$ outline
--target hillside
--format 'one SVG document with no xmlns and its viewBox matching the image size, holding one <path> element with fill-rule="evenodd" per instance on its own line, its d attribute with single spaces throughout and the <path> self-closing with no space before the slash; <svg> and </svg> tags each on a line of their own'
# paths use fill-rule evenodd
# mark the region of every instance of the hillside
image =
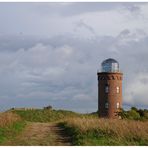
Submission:
<svg viewBox="0 0 148 148">
<path fill-rule="evenodd" d="M 45 109 L 21 110 L 14 110 L 9 111 L 5 113 L 0 113 L 0 145 L 43 145 L 86 145 L 148 145 L 148 120 L 139 121 L 136 117 L 134 121 L 133 118 L 126 118 L 131 116 L 127 115 L 125 119 L 119 120 L 99 119 L 96 113 L 88 114 L 81 114 L 70 111 L 63 110 Z M 129 111 L 130 115 L 132 113 Z"/>
<path fill-rule="evenodd" d="M 65 110 L 61 110 L 47 109 L 35 109 L 33 110 L 12 110 L 11 112 L 18 114 L 21 118 L 27 121 L 34 122 L 53 122 L 66 119 L 66 118 L 73 117 L 77 117 L 84 116 L 84 114 L 81 114 L 70 111 Z"/>
</svg>

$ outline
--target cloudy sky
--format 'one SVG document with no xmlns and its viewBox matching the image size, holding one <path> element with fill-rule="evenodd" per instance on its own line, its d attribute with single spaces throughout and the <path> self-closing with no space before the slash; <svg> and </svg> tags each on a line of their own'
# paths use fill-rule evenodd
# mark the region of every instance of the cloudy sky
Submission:
<svg viewBox="0 0 148 148">
<path fill-rule="evenodd" d="M 57 109 L 66 109 L 81 112 L 91 112 L 97 110 L 97 70 L 100 69 L 100 63 L 107 58 L 115 58 L 120 64 L 120 70 L 124 73 L 123 88 L 123 105 L 125 109 L 131 106 L 136 106 L 140 108 L 148 108 L 148 97 L 147 93 L 148 89 L 148 3 L 73 3 L 1 3 L 0 4 L 0 90 L 0 109 L 5 110 L 14 107 L 41 107 L 51 105 Z"/>
</svg>

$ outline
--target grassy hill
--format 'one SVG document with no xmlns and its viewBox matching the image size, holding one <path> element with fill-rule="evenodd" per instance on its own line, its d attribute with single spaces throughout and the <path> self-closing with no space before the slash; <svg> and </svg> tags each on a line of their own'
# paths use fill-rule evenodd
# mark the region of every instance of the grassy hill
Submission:
<svg viewBox="0 0 148 148">
<path fill-rule="evenodd" d="M 34 127 L 35 126 L 40 125 L 40 129 L 44 126 L 48 131 L 48 127 L 47 124 L 52 125 L 49 127 L 55 129 L 50 129 L 48 137 L 45 137 L 46 141 L 43 144 L 41 140 L 42 145 L 46 144 L 50 145 L 51 131 L 54 136 L 54 130 L 58 129 L 63 131 L 66 136 L 71 137 L 71 144 L 74 145 L 148 145 L 148 120 L 140 121 L 140 117 L 135 116 L 135 113 L 128 112 L 124 112 L 126 119 L 119 120 L 99 119 L 97 113 L 87 114 L 81 114 L 70 111 L 63 110 L 45 109 L 21 110 L 13 110 L 9 111 L 5 113 L 0 113 L 0 145 L 5 141 L 9 140 L 14 141 L 13 138 L 17 141 L 17 138 L 15 138 L 19 134 L 26 129 L 26 125 L 30 125 L 35 133 L 35 129 L 39 130 Z M 25 141 L 19 141 L 19 144 L 25 144 Z M 32 144 L 30 141 L 30 145 L 37 142 L 34 141 Z M 40 134 L 40 132 L 37 133 Z"/>
<path fill-rule="evenodd" d="M 63 110 L 59 110 L 43 109 L 36 109 L 32 110 L 17 110 L 11 111 L 14 113 L 18 115 L 23 119 L 27 121 L 34 122 L 52 122 L 56 121 L 63 120 L 70 117 L 77 117 L 82 116 L 84 115 L 80 114 L 70 111 Z"/>
</svg>

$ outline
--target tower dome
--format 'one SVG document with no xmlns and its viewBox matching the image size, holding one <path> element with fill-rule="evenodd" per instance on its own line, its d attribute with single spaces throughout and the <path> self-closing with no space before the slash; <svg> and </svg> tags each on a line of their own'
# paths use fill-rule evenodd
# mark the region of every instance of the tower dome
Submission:
<svg viewBox="0 0 148 148">
<path fill-rule="evenodd" d="M 114 59 L 110 58 L 105 60 L 101 63 L 102 72 L 119 72 L 119 63 Z"/>
</svg>

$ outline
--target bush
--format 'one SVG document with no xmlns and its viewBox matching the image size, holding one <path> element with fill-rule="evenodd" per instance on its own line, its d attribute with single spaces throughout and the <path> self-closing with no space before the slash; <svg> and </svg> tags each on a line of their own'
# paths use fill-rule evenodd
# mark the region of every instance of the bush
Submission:
<svg viewBox="0 0 148 148">
<path fill-rule="evenodd" d="M 144 116 L 142 116 L 146 119 L 148 119 L 148 112 L 144 112 Z"/>
<path fill-rule="evenodd" d="M 131 107 L 131 110 L 133 110 L 137 112 L 139 110 L 135 107 Z"/>
<path fill-rule="evenodd" d="M 141 117 L 144 117 L 144 110 L 140 109 L 137 111 L 139 113 Z"/>
<path fill-rule="evenodd" d="M 50 109 L 51 111 L 52 107 L 51 105 L 44 107 L 44 109 Z"/>
<path fill-rule="evenodd" d="M 133 110 L 130 110 L 128 113 L 128 118 L 131 119 L 137 120 L 140 119 L 140 115 L 137 111 Z"/>
<path fill-rule="evenodd" d="M 138 109 L 135 107 L 131 107 L 131 110 L 127 111 L 126 111 L 121 108 L 120 109 L 118 112 L 118 116 L 121 116 L 122 119 L 126 119 L 139 120 L 143 120 L 143 121 L 148 119 L 148 110 L 147 109 L 141 110 L 143 109 Z"/>
</svg>

